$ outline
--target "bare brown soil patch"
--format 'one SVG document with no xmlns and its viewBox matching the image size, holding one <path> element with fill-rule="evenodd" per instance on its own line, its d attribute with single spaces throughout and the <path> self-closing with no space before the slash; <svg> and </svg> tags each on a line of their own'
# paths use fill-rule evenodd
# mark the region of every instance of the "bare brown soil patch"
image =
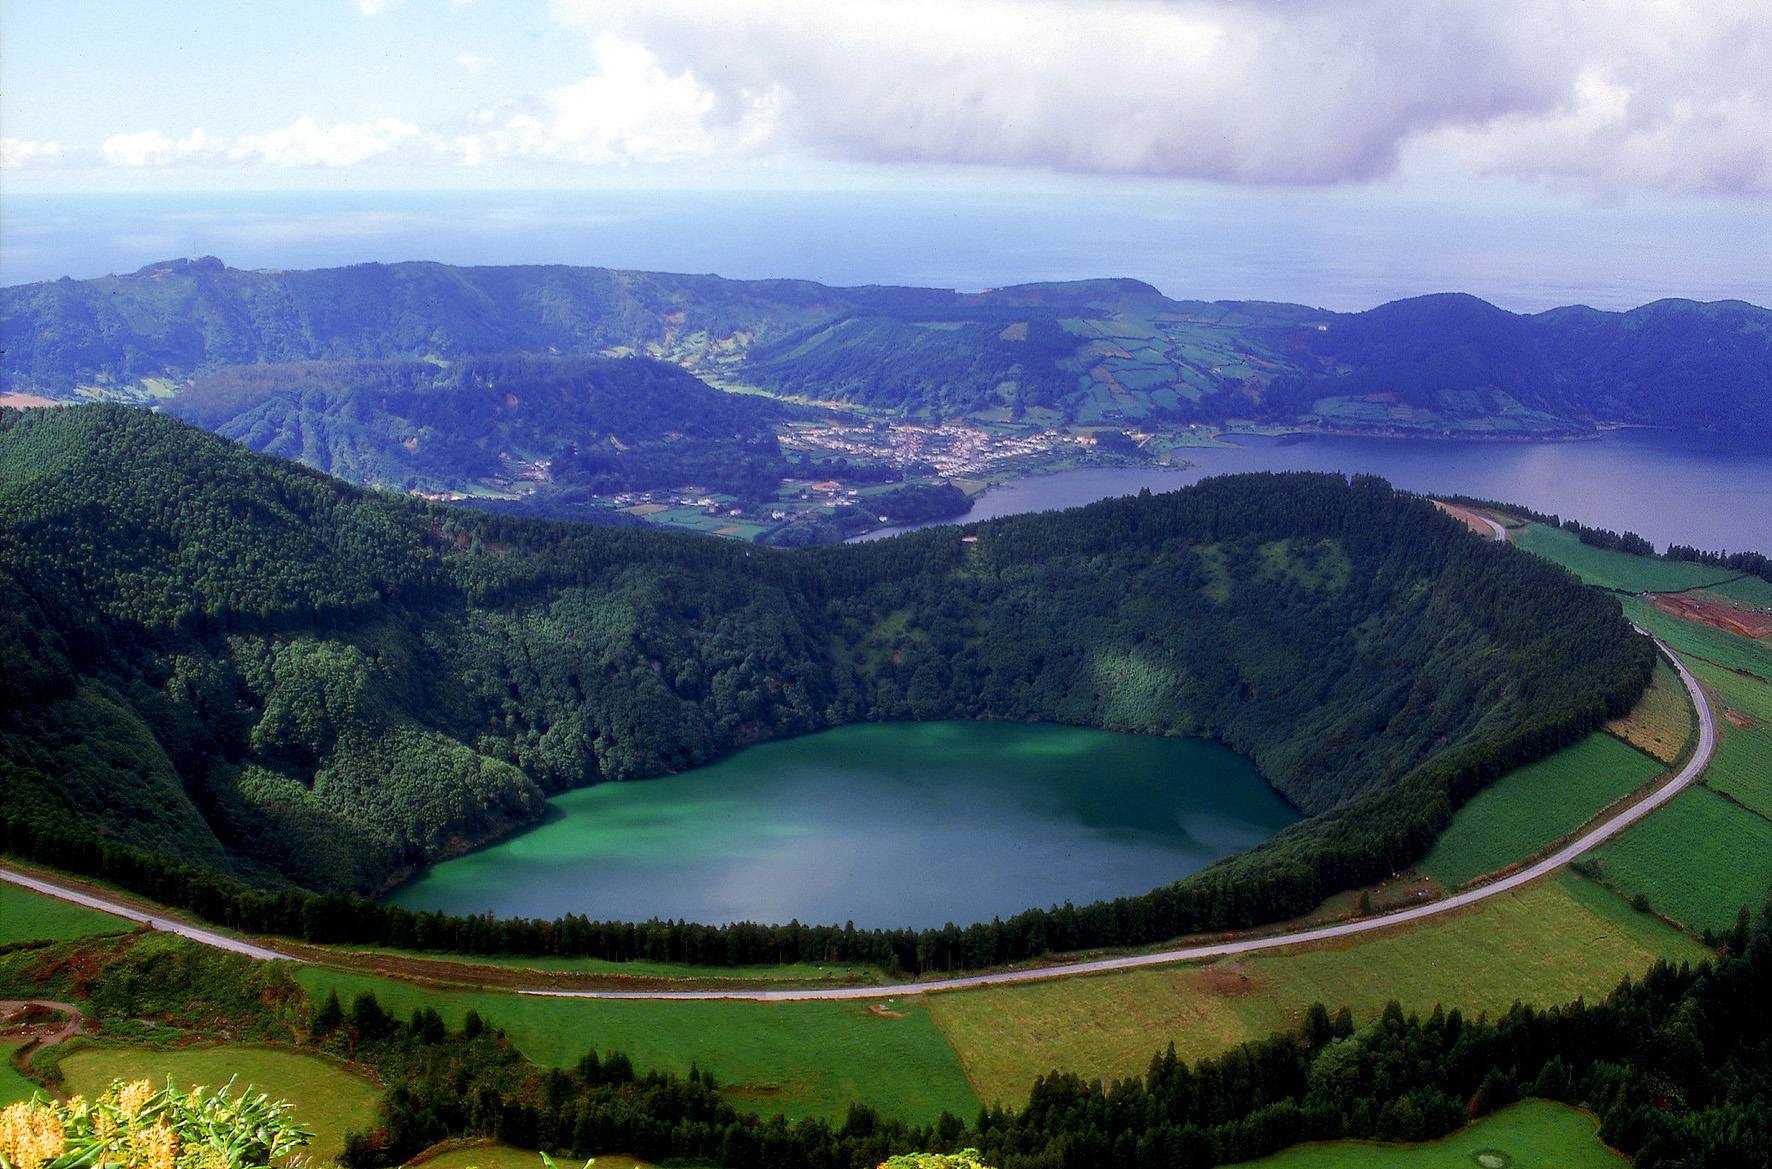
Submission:
<svg viewBox="0 0 1772 1169">
<path fill-rule="evenodd" d="M 56 407 L 64 405 L 64 403 L 36 395 L 19 392 L 0 393 L 0 406 L 19 408 Z"/>
<path fill-rule="evenodd" d="M 1755 724 L 1751 718 L 1742 712 L 1732 709 L 1725 709 L 1724 718 L 1731 723 L 1743 729 L 1752 729 Z"/>
<path fill-rule="evenodd" d="M 1193 973 L 1192 980 L 1199 990 L 1217 997 L 1238 997 L 1254 993 L 1261 988 L 1260 983 L 1245 973 L 1242 963 L 1230 963 L 1207 966 Z"/>
<path fill-rule="evenodd" d="M 1471 531 L 1486 537 L 1493 537 L 1493 530 L 1487 521 L 1472 510 L 1435 500 L 1434 505 L 1441 511 L 1465 524 Z"/>
<path fill-rule="evenodd" d="M 866 1009 L 867 1013 L 877 1018 L 902 1018 L 906 1017 L 904 1013 L 889 1009 L 878 1004 L 869 1004 Z"/>
<path fill-rule="evenodd" d="M 1772 614 L 1750 609 L 1735 608 L 1677 593 L 1652 594 L 1652 603 L 1661 611 L 1682 619 L 1704 624 L 1747 638 L 1759 638 L 1772 636 Z"/>
</svg>

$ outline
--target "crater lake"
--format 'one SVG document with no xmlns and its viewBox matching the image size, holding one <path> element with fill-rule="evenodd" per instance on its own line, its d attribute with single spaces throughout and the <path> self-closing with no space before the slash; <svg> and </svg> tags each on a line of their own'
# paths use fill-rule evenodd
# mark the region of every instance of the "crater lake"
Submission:
<svg viewBox="0 0 1772 1169">
<path fill-rule="evenodd" d="M 740 921 L 921 928 L 1005 918 L 1025 909 L 1144 893 L 1265 840 L 1300 817 L 1243 757 L 1209 740 L 1132 735 L 1049 724 L 947 721 L 855 725 L 743 748 L 709 765 L 669 777 L 598 785 L 558 795 L 542 825 L 424 871 L 386 899 L 411 909 L 551 919 L 570 912 L 601 920 L 683 919 L 712 924 Z"/>
</svg>

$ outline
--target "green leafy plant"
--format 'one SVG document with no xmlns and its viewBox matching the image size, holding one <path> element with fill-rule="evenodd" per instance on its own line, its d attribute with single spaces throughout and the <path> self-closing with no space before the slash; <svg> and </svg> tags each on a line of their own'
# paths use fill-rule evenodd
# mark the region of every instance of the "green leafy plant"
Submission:
<svg viewBox="0 0 1772 1169">
<path fill-rule="evenodd" d="M 293 1122 L 288 1104 L 248 1088 L 234 1097 L 231 1082 L 220 1089 L 197 1088 L 181 1093 L 170 1082 L 157 1092 L 145 1078 L 125 1085 L 116 1080 L 102 1096 L 89 1101 L 78 1096 L 65 1103 L 44 1100 L 40 1095 L 0 1111 L 0 1169 L 224 1169 L 266 1165 L 310 1141 L 310 1130 Z"/>
</svg>

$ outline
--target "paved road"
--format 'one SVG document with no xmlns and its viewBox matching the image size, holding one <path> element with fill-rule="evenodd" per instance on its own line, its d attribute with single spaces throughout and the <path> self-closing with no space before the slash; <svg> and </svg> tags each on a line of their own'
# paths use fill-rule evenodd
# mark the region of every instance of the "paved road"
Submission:
<svg viewBox="0 0 1772 1169">
<path fill-rule="evenodd" d="M 206 929 L 152 914 L 112 901 L 89 895 L 5 869 L 0 869 L 0 879 L 40 893 L 147 925 L 153 929 L 175 934 L 206 945 L 263 960 L 300 960 L 284 954 Z"/>
<path fill-rule="evenodd" d="M 1710 760 L 1716 743 L 1714 717 L 1697 679 L 1663 642 L 1656 642 L 1676 667 L 1699 716 L 1699 741 L 1690 761 L 1663 787 L 1527 869 L 1452 897 L 1382 915 L 1283 935 L 1212 943 L 1155 953 L 922 982 L 874 986 L 796 990 L 617 991 L 522 990 L 524 994 L 577 998 L 783 1001 L 893 998 L 933 991 L 1038 980 L 1227 956 L 1356 935 L 1448 913 L 1502 894 L 1544 876 L 1615 835 L 1673 798 L 1699 775 Z M 55 897 L 138 921 L 201 943 L 260 959 L 302 960 L 205 929 L 150 914 L 0 868 L 0 879 Z"/>
</svg>

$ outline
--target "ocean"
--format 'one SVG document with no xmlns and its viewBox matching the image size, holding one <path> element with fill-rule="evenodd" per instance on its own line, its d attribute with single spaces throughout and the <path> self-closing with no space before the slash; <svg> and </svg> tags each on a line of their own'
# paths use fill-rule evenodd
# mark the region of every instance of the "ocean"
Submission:
<svg viewBox="0 0 1772 1169">
<path fill-rule="evenodd" d="M 312 268 L 377 261 L 434 260 L 463 265 L 559 263 L 756 278 L 800 277 L 834 285 L 897 284 L 970 290 L 1036 281 L 1112 276 L 1142 278 L 1176 299 L 1287 301 L 1349 312 L 1420 293 L 1464 290 L 1516 312 L 1574 303 L 1621 310 L 1667 296 L 1772 302 L 1772 222 L 1749 205 L 1724 199 L 1596 204 L 1529 192 L 1485 200 L 1431 199 L 1391 189 L 1225 190 L 1188 184 L 1086 184 L 1073 187 L 1035 190 L 897 191 L 313 191 L 96 194 L 7 194 L 0 204 L 0 285 L 100 276 L 179 256 L 214 255 L 239 268 Z"/>
</svg>

